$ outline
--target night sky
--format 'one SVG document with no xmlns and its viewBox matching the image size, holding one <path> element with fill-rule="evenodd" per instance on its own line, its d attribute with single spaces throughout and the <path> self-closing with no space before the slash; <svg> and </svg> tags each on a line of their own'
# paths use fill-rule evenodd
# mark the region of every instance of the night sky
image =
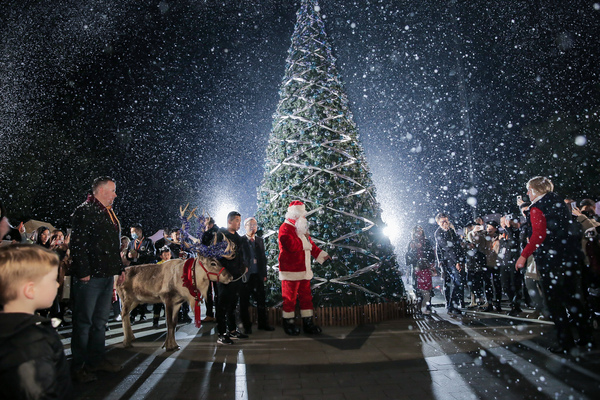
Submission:
<svg viewBox="0 0 600 400">
<path fill-rule="evenodd" d="M 0 195 L 13 215 L 34 217 L 64 225 L 96 174 L 105 173 L 116 177 L 118 198 L 114 206 L 124 225 L 141 221 L 150 231 L 176 222 L 178 206 L 187 200 L 218 216 L 234 207 L 246 217 L 256 211 L 256 189 L 262 180 L 265 151 L 299 1 L 117 1 L 11 1 L 0 6 L 0 135 L 3 145 Z M 560 114 L 583 115 L 599 108 L 598 66 L 600 62 L 600 3 L 592 1 L 507 1 L 492 3 L 482 0 L 366 1 L 320 0 L 321 11 L 371 169 L 385 223 L 398 228 L 393 240 L 402 252 L 411 226 L 418 222 L 426 224 L 439 210 L 449 210 L 463 223 L 473 214 L 462 189 L 477 188 L 478 214 L 507 211 L 529 177 L 503 169 L 504 164 L 525 159 L 532 143 L 520 135 L 522 129 Z M 13 194 L 28 185 L 29 203 Z M 469 143 L 474 157 L 469 163 Z M 510 195 L 491 197 L 492 192 Z"/>
</svg>

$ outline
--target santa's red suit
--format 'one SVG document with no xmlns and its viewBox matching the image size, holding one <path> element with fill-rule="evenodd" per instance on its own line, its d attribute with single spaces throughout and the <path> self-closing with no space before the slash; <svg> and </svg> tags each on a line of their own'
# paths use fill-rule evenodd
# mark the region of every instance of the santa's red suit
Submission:
<svg viewBox="0 0 600 400">
<path fill-rule="evenodd" d="M 296 228 L 296 223 L 300 217 L 305 219 L 306 212 L 304 204 L 299 201 L 293 201 L 289 206 L 285 221 L 280 227 L 278 236 L 279 250 L 279 277 L 282 283 L 283 311 L 282 318 L 287 319 L 294 318 L 295 314 L 296 299 L 299 299 L 302 318 L 313 317 L 313 306 L 310 285 L 313 274 L 311 267 L 311 256 L 321 264 L 327 259 L 328 254 L 320 249 L 312 240 L 308 234 L 299 234 Z"/>
</svg>

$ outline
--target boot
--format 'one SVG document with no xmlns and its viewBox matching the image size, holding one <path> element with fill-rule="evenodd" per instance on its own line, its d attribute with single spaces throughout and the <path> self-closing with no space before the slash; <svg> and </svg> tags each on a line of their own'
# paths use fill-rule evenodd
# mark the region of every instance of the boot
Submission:
<svg viewBox="0 0 600 400">
<path fill-rule="evenodd" d="M 295 336 L 299 335 L 300 331 L 298 327 L 295 325 L 294 320 L 293 318 L 287 319 L 283 318 L 283 328 L 285 333 L 291 336 Z"/>
<path fill-rule="evenodd" d="M 304 333 L 309 334 L 319 334 L 322 332 L 321 328 L 314 324 L 313 321 L 312 317 L 304 317 L 303 320 L 303 329 Z"/>
<path fill-rule="evenodd" d="M 475 300 L 475 294 L 473 293 L 471 293 L 471 302 L 468 307 L 469 308 L 473 308 L 477 307 L 477 302 Z"/>
</svg>

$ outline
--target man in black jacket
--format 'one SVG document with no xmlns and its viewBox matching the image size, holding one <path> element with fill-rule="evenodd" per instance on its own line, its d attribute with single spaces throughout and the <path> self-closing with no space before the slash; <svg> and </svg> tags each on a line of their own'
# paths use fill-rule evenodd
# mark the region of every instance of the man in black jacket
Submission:
<svg viewBox="0 0 600 400">
<path fill-rule="evenodd" d="M 442 274 L 444 282 L 444 292 L 448 313 L 458 315 L 462 314 L 459 308 L 464 299 L 464 293 L 461 276 L 460 272 L 464 265 L 464 256 L 458 235 L 450 225 L 448 214 L 438 213 L 435 218 L 439 226 L 434 235 L 435 239 L 435 250 L 438 266 Z"/>
<path fill-rule="evenodd" d="M 84 382 L 96 380 L 95 371 L 117 372 L 122 366 L 110 363 L 105 357 L 105 326 L 109 317 L 114 280 L 114 275 L 121 275 L 121 279 L 125 279 L 120 254 L 120 223 L 111 207 L 116 196 L 116 186 L 113 178 L 101 177 L 94 180 L 92 187 L 92 194 L 88 195 L 87 200 L 74 211 L 72 218 L 71 248 L 73 281 L 73 330 L 71 346 L 73 356 L 72 367 L 75 379 Z"/>
<path fill-rule="evenodd" d="M 248 270 L 244 276 L 240 291 L 240 315 L 244 328 L 244 333 L 248 335 L 252 333 L 249 311 L 250 297 L 252 295 L 257 304 L 258 324 L 258 330 L 274 331 L 273 327 L 268 325 L 268 321 L 265 304 L 265 296 L 264 283 L 267 278 L 267 262 L 265 253 L 264 240 L 260 237 L 256 236 L 258 225 L 256 219 L 251 217 L 244 221 L 244 226 L 247 234 L 242 237 L 244 248 L 245 263 L 248 267 Z"/>
<path fill-rule="evenodd" d="M 235 245 L 234 255 L 218 259 L 224 268 L 232 275 L 233 281 L 227 284 L 218 283 L 218 291 L 219 295 L 217 307 L 217 325 L 219 336 L 217 343 L 222 344 L 233 344 L 231 338 L 242 339 L 248 338 L 248 336 L 237 329 L 235 314 L 235 310 L 238 301 L 240 288 L 242 283 L 239 278 L 246 272 L 246 267 L 244 262 L 243 245 L 241 237 L 237 232 L 241 224 L 241 216 L 237 211 L 233 211 L 228 214 L 227 221 L 227 228 L 222 228 L 219 232 L 219 236 L 224 236 Z"/>
</svg>

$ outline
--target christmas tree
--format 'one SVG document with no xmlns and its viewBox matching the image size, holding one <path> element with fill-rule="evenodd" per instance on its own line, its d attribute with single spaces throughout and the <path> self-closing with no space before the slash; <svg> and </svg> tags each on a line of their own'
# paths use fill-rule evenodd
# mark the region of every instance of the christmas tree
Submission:
<svg viewBox="0 0 600 400">
<path fill-rule="evenodd" d="M 404 290 L 394 252 L 389 240 L 384 234 L 380 207 L 376 200 L 374 187 L 357 131 L 326 35 L 317 0 L 303 0 L 299 11 L 286 63 L 286 71 L 280 91 L 280 101 L 275 114 L 267 151 L 264 179 L 259 189 L 257 219 L 263 231 L 269 267 L 267 296 L 271 305 L 278 304 L 281 298 L 277 267 L 278 247 L 276 234 L 291 200 L 300 200 L 306 204 L 311 236 L 316 244 L 332 256 L 332 261 L 322 265 L 313 262 L 314 277 L 312 283 L 315 306 L 348 306 L 399 300 Z"/>
</svg>

